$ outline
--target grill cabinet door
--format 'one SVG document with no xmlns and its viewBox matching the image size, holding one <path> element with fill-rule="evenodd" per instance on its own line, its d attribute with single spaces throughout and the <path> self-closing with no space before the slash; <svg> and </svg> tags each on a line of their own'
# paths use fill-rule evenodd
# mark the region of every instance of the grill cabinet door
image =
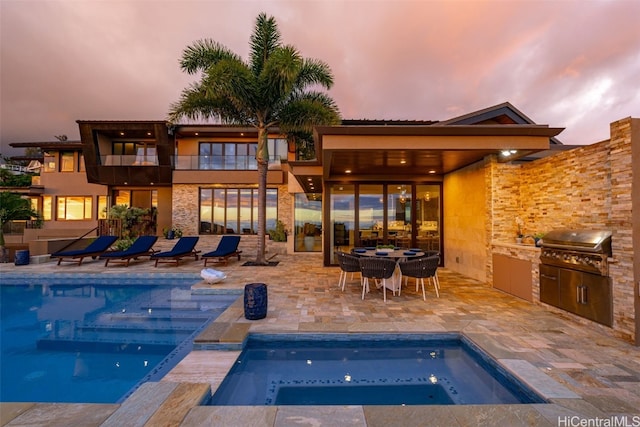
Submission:
<svg viewBox="0 0 640 427">
<path fill-rule="evenodd" d="M 559 285 L 559 269 L 560 268 L 543 264 L 540 264 L 540 299 L 541 301 L 554 306 L 559 307 L 559 292 L 560 294 Z"/>
<path fill-rule="evenodd" d="M 561 268 L 559 272 L 560 288 L 560 302 L 559 307 L 586 318 L 608 326 L 612 326 L 612 302 L 611 279 L 607 277 L 568 269 Z"/>
</svg>

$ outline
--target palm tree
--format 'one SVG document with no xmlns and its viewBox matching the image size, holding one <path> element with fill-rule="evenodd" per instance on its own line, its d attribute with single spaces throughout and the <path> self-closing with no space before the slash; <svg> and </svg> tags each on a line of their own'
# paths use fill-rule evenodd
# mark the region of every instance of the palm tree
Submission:
<svg viewBox="0 0 640 427">
<path fill-rule="evenodd" d="M 331 98 L 317 89 L 330 89 L 333 84 L 333 78 L 330 68 L 322 61 L 302 58 L 295 47 L 283 44 L 274 18 L 262 13 L 257 16 L 254 30 L 251 36 L 249 61 L 245 63 L 240 57 L 222 45 L 210 39 L 199 40 L 184 50 L 181 59 L 181 69 L 190 74 L 202 72 L 201 80 L 184 89 L 178 102 L 171 104 L 168 121 L 175 122 L 183 117 L 191 120 L 215 118 L 226 124 L 248 125 L 256 127 L 258 134 L 258 145 L 256 155 L 258 170 L 258 243 L 256 262 L 265 265 L 266 192 L 269 155 L 267 140 L 269 130 L 278 127 L 282 134 L 297 131 L 311 131 L 314 126 L 340 123 L 339 109 Z"/>
<path fill-rule="evenodd" d="M 23 198 L 17 194 L 8 192 L 0 192 L 0 262 L 7 262 L 7 252 L 5 246 L 5 241 L 3 229 L 8 222 L 12 220 L 27 220 L 34 217 L 38 217 L 38 213 L 32 209 L 29 200 Z"/>
</svg>

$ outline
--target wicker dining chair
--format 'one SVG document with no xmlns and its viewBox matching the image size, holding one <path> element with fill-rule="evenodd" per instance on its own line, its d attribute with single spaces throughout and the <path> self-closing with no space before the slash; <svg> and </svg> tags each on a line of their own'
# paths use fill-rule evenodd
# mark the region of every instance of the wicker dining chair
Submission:
<svg viewBox="0 0 640 427">
<path fill-rule="evenodd" d="M 352 273 L 351 274 L 352 281 L 354 273 L 360 272 L 359 258 L 353 255 L 340 251 L 336 251 L 335 254 L 339 264 L 340 270 L 341 268 L 338 286 L 344 291 L 348 273 Z M 362 276 L 361 281 L 362 283 Z"/>
<path fill-rule="evenodd" d="M 393 276 L 396 266 L 396 260 L 373 256 L 368 257 L 362 257 L 358 259 L 362 276 L 362 298 L 364 301 L 365 291 L 369 291 L 369 279 L 374 279 L 382 281 L 384 300 L 386 303 L 386 282 Z M 395 296 L 395 286 L 393 293 Z M 400 287 L 400 283 L 398 283 L 398 288 Z"/>
<path fill-rule="evenodd" d="M 416 278 L 416 293 L 418 290 L 418 285 L 421 284 L 422 288 L 423 300 L 426 300 L 426 296 L 424 284 L 424 279 L 427 278 L 429 282 L 433 284 L 437 296 L 439 299 L 439 285 L 436 274 L 439 262 L 439 256 L 435 255 L 436 256 L 426 257 L 400 262 L 399 267 L 403 276 L 405 279 L 405 286 L 409 276 L 410 277 Z"/>
</svg>

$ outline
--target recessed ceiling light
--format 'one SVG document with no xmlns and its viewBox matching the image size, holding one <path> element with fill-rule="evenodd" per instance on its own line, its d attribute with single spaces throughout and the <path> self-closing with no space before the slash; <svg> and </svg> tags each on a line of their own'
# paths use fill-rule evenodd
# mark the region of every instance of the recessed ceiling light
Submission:
<svg viewBox="0 0 640 427">
<path fill-rule="evenodd" d="M 434 170 L 429 170 L 428 173 L 430 174 L 434 174 L 437 172 Z"/>
<path fill-rule="evenodd" d="M 195 132 L 194 135 L 197 136 L 200 134 L 197 132 Z"/>
<path fill-rule="evenodd" d="M 347 174 L 350 174 L 352 171 L 349 169 L 345 170 L 346 175 Z"/>
<path fill-rule="evenodd" d="M 406 164 L 406 159 L 405 161 L 404 159 L 399 162 L 402 164 Z"/>
<path fill-rule="evenodd" d="M 310 178 L 307 178 L 308 181 L 312 181 L 312 178 L 308 177 Z"/>
<path fill-rule="evenodd" d="M 120 132 L 120 136 L 124 136 L 124 132 Z"/>
</svg>

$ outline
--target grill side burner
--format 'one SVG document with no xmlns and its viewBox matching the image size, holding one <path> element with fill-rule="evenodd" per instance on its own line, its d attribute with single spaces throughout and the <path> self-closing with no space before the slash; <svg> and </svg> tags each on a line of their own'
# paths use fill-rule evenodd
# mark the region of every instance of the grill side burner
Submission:
<svg viewBox="0 0 640 427">
<path fill-rule="evenodd" d="M 612 326 L 613 321 L 612 292 L 612 284 L 609 276 L 608 257 L 612 256 L 611 243 L 611 233 L 606 231 L 576 230 L 553 230 L 543 237 L 540 270 L 540 300 L 544 302 L 605 325 Z"/>
</svg>

